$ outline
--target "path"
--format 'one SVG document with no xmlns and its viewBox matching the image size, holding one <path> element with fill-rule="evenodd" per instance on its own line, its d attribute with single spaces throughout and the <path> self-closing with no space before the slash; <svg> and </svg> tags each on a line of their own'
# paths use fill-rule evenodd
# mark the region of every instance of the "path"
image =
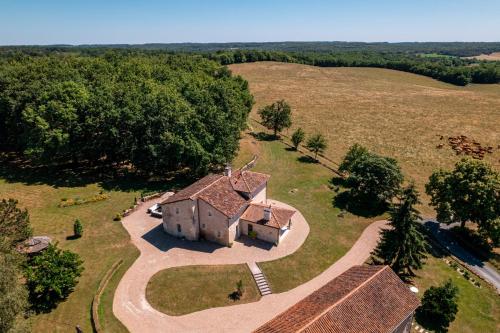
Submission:
<svg viewBox="0 0 500 333">
<path fill-rule="evenodd" d="M 499 294 L 500 292 L 500 273 L 492 266 L 478 259 L 473 255 L 458 244 L 453 238 L 449 230 L 449 226 L 444 225 L 432 220 L 425 220 L 424 225 L 432 234 L 436 240 L 456 257 L 462 261 L 472 271 L 494 286 Z"/>
<path fill-rule="evenodd" d="M 152 308 L 145 298 L 146 287 L 149 280 L 156 272 L 171 267 L 189 265 L 212 264 L 232 264 L 273 260 L 295 252 L 303 243 L 309 231 L 309 226 L 300 212 L 295 213 L 292 231 L 279 247 L 269 247 L 263 243 L 259 243 L 255 246 L 244 242 L 235 242 L 232 248 L 222 247 L 206 242 L 192 242 L 175 239 L 163 233 L 160 220 L 147 216 L 145 212 L 152 202 L 123 219 L 123 224 L 130 234 L 132 242 L 140 249 L 141 255 L 124 275 L 118 286 L 114 296 L 113 311 L 116 316 L 132 333 L 139 332 L 250 332 L 286 309 L 354 265 L 361 264 L 368 258 L 378 239 L 380 229 L 387 221 L 378 221 L 368 226 L 350 250 L 340 259 L 321 274 L 308 282 L 284 293 L 267 295 L 256 302 L 225 307 L 213 308 L 181 316 L 169 316 Z M 274 204 L 287 206 L 285 204 L 274 202 Z"/>
</svg>

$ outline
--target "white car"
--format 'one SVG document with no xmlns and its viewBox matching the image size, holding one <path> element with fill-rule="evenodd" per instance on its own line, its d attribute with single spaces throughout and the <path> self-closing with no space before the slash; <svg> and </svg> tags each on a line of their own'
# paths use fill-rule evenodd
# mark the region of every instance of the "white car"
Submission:
<svg viewBox="0 0 500 333">
<path fill-rule="evenodd" d="M 150 214 L 151 216 L 160 218 L 162 217 L 162 213 L 161 206 L 158 204 L 156 204 L 152 206 L 147 210 Z"/>
</svg>

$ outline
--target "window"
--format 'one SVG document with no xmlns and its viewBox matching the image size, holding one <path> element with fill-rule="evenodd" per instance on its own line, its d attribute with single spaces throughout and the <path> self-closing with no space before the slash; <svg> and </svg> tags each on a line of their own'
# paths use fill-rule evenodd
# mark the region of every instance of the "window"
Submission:
<svg viewBox="0 0 500 333">
<path fill-rule="evenodd" d="M 177 224 L 177 232 L 181 233 L 182 229 L 181 231 L 181 225 L 179 224 Z"/>
<path fill-rule="evenodd" d="M 221 237 L 221 233 L 219 230 L 217 233 L 217 237 L 220 238 Z"/>
<path fill-rule="evenodd" d="M 212 212 L 210 211 L 208 211 L 208 216 L 212 216 Z"/>
<path fill-rule="evenodd" d="M 179 209 L 177 206 L 175 210 L 176 214 L 179 214 Z"/>
<path fill-rule="evenodd" d="M 205 229 L 206 227 L 206 225 L 204 224 L 202 224 L 202 229 Z"/>
</svg>

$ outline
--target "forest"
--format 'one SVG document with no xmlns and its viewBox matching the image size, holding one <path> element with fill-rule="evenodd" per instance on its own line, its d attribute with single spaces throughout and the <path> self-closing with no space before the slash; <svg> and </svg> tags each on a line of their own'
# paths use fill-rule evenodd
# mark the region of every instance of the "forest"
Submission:
<svg viewBox="0 0 500 333">
<path fill-rule="evenodd" d="M 49 53 L 32 56 L 19 52 L 0 58 L 0 145 L 4 150 L 18 152 L 35 164 L 61 164 L 65 163 L 131 165 L 138 171 L 149 173 L 160 173 L 187 168 L 196 173 L 203 173 L 226 163 L 232 159 L 237 152 L 240 133 L 246 124 L 247 116 L 254 104 L 246 81 L 238 77 L 233 77 L 226 67 L 198 55 L 157 55 L 140 53 L 130 54 L 109 51 L 92 56 L 69 53 Z"/>
</svg>

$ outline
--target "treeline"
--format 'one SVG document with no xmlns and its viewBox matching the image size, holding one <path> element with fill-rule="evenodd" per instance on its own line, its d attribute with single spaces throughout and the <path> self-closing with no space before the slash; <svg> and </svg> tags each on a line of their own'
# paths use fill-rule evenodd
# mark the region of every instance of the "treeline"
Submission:
<svg viewBox="0 0 500 333">
<path fill-rule="evenodd" d="M 197 55 L 173 55 L 129 54 L 109 51 L 97 56 L 87 56 L 66 53 L 30 56 L 17 52 L 0 59 L 0 146 L 7 150 L 20 152 L 36 163 L 90 163 L 131 164 L 139 171 L 163 173 L 187 167 L 196 172 L 202 172 L 230 161 L 237 151 L 240 132 L 244 127 L 253 103 L 246 81 L 238 77 L 233 77 L 226 67 Z"/>
<path fill-rule="evenodd" d="M 423 75 L 445 82 L 457 85 L 464 86 L 470 83 L 500 83 L 500 62 L 484 62 L 453 57 L 421 57 L 417 55 L 390 53 L 360 52 L 327 53 L 315 52 L 291 52 L 248 50 L 234 50 L 232 51 L 220 51 L 204 54 L 210 59 L 215 60 L 225 65 L 236 63 L 240 63 L 260 61 L 273 61 L 297 63 L 323 67 L 372 67 L 392 69 Z"/>
<path fill-rule="evenodd" d="M 114 49 L 158 50 L 161 51 L 184 52 L 212 52 L 224 50 L 232 50 L 236 49 L 243 50 L 275 51 L 292 52 L 320 52 L 324 53 L 341 52 L 365 52 L 398 53 L 408 53 L 412 54 L 431 53 L 463 57 L 500 52 L 500 42 L 402 42 L 398 43 L 378 42 L 367 43 L 363 42 L 350 42 L 334 41 L 312 42 L 289 42 L 243 42 L 221 43 L 158 43 L 136 44 L 114 44 L 80 45 L 76 46 L 68 45 L 33 46 L 9 47 L 0 47 L 0 52 L 4 49 L 11 49 L 15 48 L 24 50 L 31 49 L 49 49 L 53 51 L 62 52 L 69 50 Z"/>
</svg>

